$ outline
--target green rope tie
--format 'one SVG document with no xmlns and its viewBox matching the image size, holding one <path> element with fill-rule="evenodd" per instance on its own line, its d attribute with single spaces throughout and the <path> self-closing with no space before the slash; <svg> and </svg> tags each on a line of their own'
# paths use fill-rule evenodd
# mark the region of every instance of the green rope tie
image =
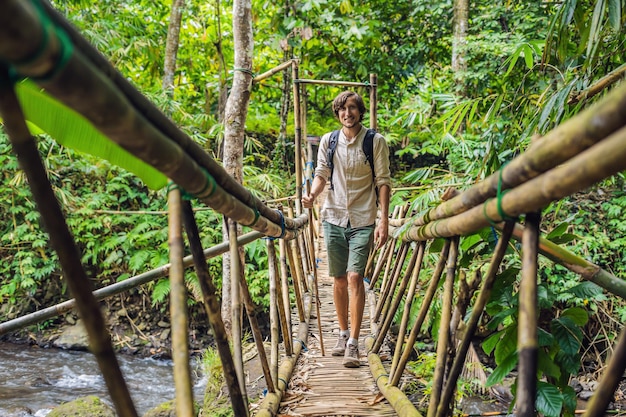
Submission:
<svg viewBox="0 0 626 417">
<path fill-rule="evenodd" d="M 35 62 L 45 54 L 50 43 L 49 31 L 51 28 L 59 41 L 59 57 L 51 70 L 47 73 L 38 77 L 29 77 L 36 81 L 48 81 L 58 75 L 66 66 L 72 56 L 74 51 L 74 47 L 68 34 L 59 27 L 53 24 L 49 17 L 45 12 L 39 1 L 32 1 L 37 12 L 41 22 L 43 31 L 43 37 L 42 42 L 38 48 L 32 54 L 14 64 L 20 66 L 26 65 Z M 11 68 L 11 78 L 15 82 L 24 77 L 16 71 L 13 65 Z"/>
<path fill-rule="evenodd" d="M 493 219 L 488 216 L 487 211 L 487 204 L 494 199 L 489 199 L 485 201 L 483 205 L 483 214 L 485 218 L 493 227 L 497 226 L 497 222 Z"/>
<path fill-rule="evenodd" d="M 254 77 L 254 74 L 252 70 L 247 68 L 233 68 L 233 71 L 237 71 L 242 72 L 251 76 Z"/>
<path fill-rule="evenodd" d="M 382 377 L 387 377 L 388 379 L 389 375 L 387 374 L 383 374 L 385 373 L 381 374 L 376 378 L 375 382 L 376 386 L 378 384 L 378 380 Z"/>
<path fill-rule="evenodd" d="M 210 189 L 210 193 L 206 196 L 201 198 L 210 198 L 214 194 L 217 189 L 217 184 L 213 176 L 212 177 L 206 169 L 203 168 L 201 169 L 207 180 L 205 187 L 199 192 L 195 195 L 188 192 L 181 187 L 177 184 L 172 181 L 169 181 L 166 190 L 168 193 L 174 189 L 179 189 L 181 193 L 181 198 L 184 200 L 192 200 L 197 197 L 202 196 L 203 193 Z"/>
<path fill-rule="evenodd" d="M 511 216 L 504 211 L 502 207 L 502 198 L 509 190 L 502 191 L 502 173 L 506 164 L 504 164 L 501 168 L 499 172 L 499 178 L 497 188 L 497 210 L 499 215 L 502 220 L 517 220 L 517 217 Z"/>
</svg>

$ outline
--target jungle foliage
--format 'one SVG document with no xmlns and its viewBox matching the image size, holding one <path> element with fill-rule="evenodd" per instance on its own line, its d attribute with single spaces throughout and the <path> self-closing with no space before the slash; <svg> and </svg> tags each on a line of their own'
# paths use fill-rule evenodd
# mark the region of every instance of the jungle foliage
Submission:
<svg viewBox="0 0 626 417">
<path fill-rule="evenodd" d="M 256 1 L 253 6 L 255 36 L 254 73 L 265 72 L 288 58 L 299 58 L 301 78 L 367 81 L 369 73 L 379 74 L 379 126 L 393 149 L 394 186 L 405 187 L 392 196 L 392 205 L 408 201 L 417 213 L 434 206 L 448 186 L 463 189 L 491 174 L 555 126 L 568 119 L 602 95 L 572 100 L 607 74 L 624 66 L 626 0 L 505 1 L 472 0 L 465 50 L 467 70 L 457 74 L 450 69 L 453 0 L 400 0 L 367 2 L 306 0 L 295 2 Z M 221 31 L 226 64 L 232 67 L 231 3 L 188 1 L 185 6 L 174 93 L 171 99 L 160 89 L 169 7 L 169 1 L 60 0 L 53 2 L 118 69 L 212 155 L 219 158 L 222 136 L 217 111 L 219 64 L 214 46 Z M 53 185 L 96 288 L 167 263 L 167 228 L 165 191 L 151 192 L 134 176 L 101 160 L 66 149 L 44 135 L 39 137 L 39 145 Z M 626 305 L 560 267 L 541 258 L 540 307 L 542 380 L 537 408 L 545 416 L 573 413 L 573 395 L 567 384 L 569 376 L 600 367 L 626 315 Z M 49 248 L 25 180 L 3 135 L 0 144 L 2 171 L 0 211 L 5 216 L 0 228 L 0 299 L 3 317 L 11 317 L 48 305 L 67 291 L 54 253 Z M 544 210 L 544 235 L 622 278 L 626 278 L 626 251 L 624 247 L 626 191 L 622 174 Z M 244 163 L 246 185 L 267 200 L 293 194 L 293 148 L 279 149 L 281 78 L 277 76 L 253 86 L 248 118 Z M 484 325 L 489 334 L 482 347 L 495 361 L 489 384 L 501 381 L 516 365 L 515 350 L 519 257 L 511 257 L 493 294 Z M 335 126 L 330 105 L 338 87 L 308 88 L 308 134 L 321 135 Z M 261 243 L 249 246 L 247 268 L 250 289 L 257 303 L 267 305 L 266 257 Z M 487 232 L 468 237 L 462 245 L 462 269 L 483 268 L 493 247 L 493 233 Z M 221 242 L 221 218 L 215 213 L 196 206 L 205 247 Z M 147 297 L 160 309 L 166 303 L 169 285 L 165 279 L 150 285 Z M 217 277 L 222 269 L 218 261 L 211 261 L 211 273 Z M 437 317 L 431 317 L 430 332 L 436 337 Z M 189 288 L 196 293 L 193 274 L 188 275 Z M 293 116 L 286 130 L 293 135 Z"/>
</svg>

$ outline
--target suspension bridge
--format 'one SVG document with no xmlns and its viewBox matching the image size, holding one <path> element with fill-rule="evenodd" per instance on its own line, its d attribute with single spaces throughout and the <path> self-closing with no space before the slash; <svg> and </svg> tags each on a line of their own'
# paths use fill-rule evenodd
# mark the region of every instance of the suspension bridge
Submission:
<svg viewBox="0 0 626 417">
<path fill-rule="evenodd" d="M 284 207 L 269 207 L 228 175 L 223 168 L 125 80 L 67 21 L 46 2 L 8 0 L 0 3 L 0 111 L 9 139 L 23 169 L 74 299 L 0 325 L 0 335 L 75 308 L 84 320 L 91 347 L 119 416 L 137 416 L 97 300 L 168 274 L 171 284 L 172 348 L 176 389 L 176 415 L 194 416 L 189 361 L 184 270 L 193 265 L 200 282 L 207 316 L 213 329 L 234 416 L 282 414 L 281 405 L 295 415 L 449 416 L 453 414 L 455 391 L 472 341 L 504 258 L 518 254 L 506 252 L 511 240 L 519 240 L 522 247 L 517 369 L 516 416 L 534 416 L 538 366 L 537 303 L 537 264 L 540 254 L 620 297 L 626 298 L 626 282 L 540 236 L 541 210 L 552 202 L 563 199 L 626 169 L 626 85 L 618 86 L 598 102 L 551 131 L 493 175 L 467 189 L 446 193 L 445 201 L 425 213 L 406 213 L 398 207 L 390 217 L 391 239 L 368 263 L 369 304 L 362 334 L 362 367 L 348 371 L 326 352 L 335 339 L 329 280 L 324 269 L 323 241 L 313 211 L 301 209 L 300 200 L 312 154 L 302 157 L 302 138 L 306 131 L 306 113 L 300 111 L 306 85 L 320 83 L 367 88 L 370 93 L 370 126 L 376 127 L 376 76 L 367 83 L 329 82 L 299 79 L 297 61 L 289 61 L 274 70 L 253 78 L 253 82 L 291 68 L 294 80 L 296 172 L 297 195 Z M 173 181 L 168 193 L 170 245 L 170 265 L 93 292 L 80 255 L 47 177 L 45 168 L 26 122 L 28 97 L 41 98 L 39 87 L 52 99 L 82 115 L 106 140 L 146 164 L 144 175 L 157 185 L 163 178 Z M 266 355 L 241 263 L 232 262 L 233 280 L 241 288 L 241 297 L 232 308 L 244 307 L 249 316 L 268 388 L 262 402 L 252 410 L 246 395 L 240 338 L 227 339 L 216 293 L 205 259 L 230 251 L 237 260 L 237 247 L 266 236 L 271 297 L 271 350 Z M 418 410 L 400 388 L 406 365 L 435 297 L 441 297 L 441 321 L 436 346 L 437 359 L 427 410 Z M 488 226 L 499 232 L 490 264 L 478 284 L 476 297 L 465 295 L 465 308 L 472 307 L 462 335 L 454 335 L 462 315 L 455 283 L 462 280 L 458 264 L 460 242 Z M 622 333 L 584 416 L 603 416 L 626 368 L 626 339 Z M 181 194 L 197 199 L 230 219 L 228 243 L 203 249 L 191 205 Z M 308 388 L 294 403 L 282 403 L 296 366 L 308 366 Z M 388 345 L 390 327 L 401 303 L 405 305 L 395 345 Z M 426 269 L 424 253 L 437 241 L 444 240 L 436 262 Z M 413 302 L 419 306 L 416 319 L 409 326 L 408 313 Z M 237 237 L 237 223 L 255 230 Z M 192 256 L 184 256 L 183 237 L 187 237 Z M 422 298 L 416 298 L 417 285 L 426 287 Z M 16 81 L 27 77 L 29 84 Z"/>
</svg>

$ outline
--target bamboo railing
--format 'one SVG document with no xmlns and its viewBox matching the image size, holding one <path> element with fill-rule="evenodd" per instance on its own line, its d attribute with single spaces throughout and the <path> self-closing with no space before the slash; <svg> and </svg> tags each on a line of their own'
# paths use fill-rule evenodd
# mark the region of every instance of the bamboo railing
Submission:
<svg viewBox="0 0 626 417">
<path fill-rule="evenodd" d="M 235 266 L 231 270 L 234 287 L 241 289 L 242 302 L 250 322 L 269 391 L 256 415 L 275 415 L 298 357 L 308 338 L 312 302 L 318 303 L 314 251 L 313 212 L 301 210 L 300 199 L 303 192 L 301 143 L 307 120 L 300 107 L 306 97 L 305 86 L 313 84 L 369 88 L 370 98 L 370 126 L 376 127 L 376 75 L 366 83 L 298 79 L 298 61 L 291 60 L 255 78 L 257 82 L 279 72 L 292 70 L 296 134 L 296 200 L 287 200 L 287 217 L 281 208 L 268 207 L 235 181 L 206 153 L 128 83 L 75 29 L 46 2 L 7 0 L 0 5 L 0 116 L 26 176 L 74 299 L 0 326 L 0 335 L 76 307 L 85 324 L 93 350 L 119 416 L 137 416 L 96 300 L 169 274 L 172 285 L 171 307 L 178 415 L 193 415 L 188 362 L 184 269 L 193 263 L 200 282 L 205 310 L 214 333 L 235 416 L 249 416 L 242 358 L 232 355 L 220 313 L 216 291 L 204 259 L 229 250 Z M 540 211 L 551 202 L 562 199 L 626 169 L 626 83 L 532 144 L 530 148 L 491 176 L 423 214 L 407 219 L 401 207 L 393 211 L 390 238 L 371 266 L 372 334 L 367 340 L 369 362 L 379 388 L 401 416 L 420 415 L 397 386 L 440 286 L 443 324 L 452 321 L 459 241 L 489 225 L 502 231 L 459 344 L 453 339 L 449 325 L 439 327 L 436 366 L 427 417 L 451 416 L 457 382 L 511 237 L 522 241 L 523 252 L 520 297 L 518 414 L 534 415 L 537 361 L 536 306 L 537 258 L 539 253 L 626 299 L 626 285 L 619 278 L 540 237 Z M 29 133 L 12 85 L 14 73 L 30 78 L 58 100 L 77 111 L 114 142 L 171 178 L 177 186 L 169 191 L 171 264 L 94 293 L 80 261 L 80 256 L 49 183 L 34 140 Z M 278 257 L 273 239 L 267 241 L 272 308 L 271 357 L 268 361 L 236 247 L 263 235 L 280 240 Z M 410 308 L 420 282 L 427 243 L 442 237 L 445 242 L 422 297 L 417 316 L 409 330 L 409 314 L 402 313 L 400 333 L 391 364 L 384 364 L 378 355 L 402 302 Z M 230 219 L 229 242 L 203 251 L 190 204 L 179 199 L 182 190 Z M 626 367 L 626 336 L 622 333 L 586 416 L 602 416 Z M 234 222 L 249 226 L 257 232 L 238 238 Z M 183 225 L 193 256 L 183 258 Z M 291 308 L 297 312 L 297 338 L 292 337 Z M 281 335 L 285 354 L 279 365 Z M 516 224 L 521 215 L 526 219 L 524 229 Z M 289 294 L 296 296 L 292 307 Z"/>
</svg>

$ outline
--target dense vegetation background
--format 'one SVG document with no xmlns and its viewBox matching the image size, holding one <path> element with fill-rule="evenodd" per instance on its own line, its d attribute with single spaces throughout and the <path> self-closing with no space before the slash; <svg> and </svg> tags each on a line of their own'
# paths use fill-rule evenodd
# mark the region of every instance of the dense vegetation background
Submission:
<svg viewBox="0 0 626 417">
<path fill-rule="evenodd" d="M 585 94 L 605 76 L 624 73 L 625 0 L 504 1 L 380 0 L 369 2 L 312 0 L 279 2 L 253 1 L 254 73 L 262 73 L 290 58 L 300 59 L 300 78 L 367 82 L 370 73 L 379 74 L 379 130 L 384 133 L 393 149 L 394 203 L 410 202 L 416 213 L 433 206 L 448 186 L 464 189 L 494 172 L 546 132 L 581 111 L 613 86 L 610 82 L 596 94 Z M 177 64 L 171 95 L 163 90 L 162 81 L 170 2 L 138 0 L 58 1 L 53 3 L 133 83 L 217 159 L 221 157 L 223 127 L 220 121 L 220 89 L 233 79 L 232 2 L 188 0 L 184 3 Z M 67 149 L 43 135 L 39 142 L 54 187 L 83 255 L 83 261 L 97 288 L 168 263 L 165 191 L 149 191 L 136 177 L 108 163 Z M 601 367 L 626 313 L 626 304 L 542 258 L 540 305 L 546 313 L 543 366 L 550 387 L 539 387 L 547 396 L 547 415 L 572 407 L 572 396 L 567 387 L 568 375 L 594 372 Z M 0 225 L 0 316 L 10 319 L 69 297 L 54 253 L 50 250 L 27 186 L 6 138 L 0 135 L 0 163 L 4 167 L 0 183 L 0 211 L 5 219 Z M 544 234 L 621 278 L 626 278 L 626 192 L 623 173 L 544 210 Z M 244 185 L 268 200 L 293 194 L 293 117 L 288 118 L 285 137 L 281 133 L 281 105 L 285 102 L 281 75 L 254 85 L 247 118 L 244 157 Z M 488 311 L 491 321 L 484 324 L 493 336 L 487 349 L 499 370 L 494 379 L 503 377 L 511 368 L 511 344 L 516 322 L 516 285 L 502 285 Z M 330 104 L 339 89 L 327 86 L 308 88 L 308 134 L 320 135 L 335 127 Z M 248 246 L 247 278 L 258 305 L 268 304 L 264 251 L 261 243 Z M 492 243 L 487 232 L 463 245 L 463 267 L 471 272 L 483 265 Z M 149 307 L 166 312 L 169 284 L 165 278 L 136 291 Z M 221 242 L 221 216 L 198 206 L 205 247 Z M 518 279 L 519 256 L 507 265 L 508 284 Z M 213 276 L 221 276 L 220 260 L 211 261 Z M 189 275 L 189 290 L 198 295 L 193 276 Z"/>
</svg>

